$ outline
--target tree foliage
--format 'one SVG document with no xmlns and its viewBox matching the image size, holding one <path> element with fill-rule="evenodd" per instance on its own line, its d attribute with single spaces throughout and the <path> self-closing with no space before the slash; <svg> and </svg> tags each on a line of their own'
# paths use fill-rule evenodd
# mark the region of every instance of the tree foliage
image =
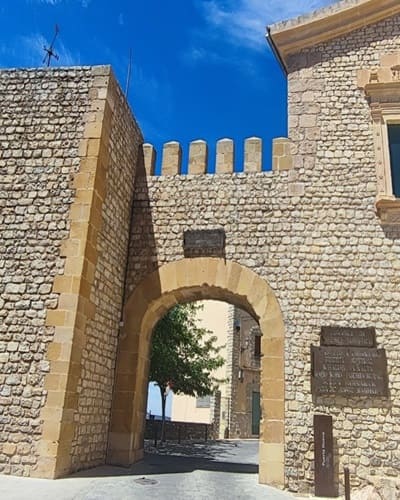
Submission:
<svg viewBox="0 0 400 500">
<path fill-rule="evenodd" d="M 222 381 L 215 378 L 212 372 L 224 364 L 224 358 L 219 355 L 220 347 L 215 345 L 217 338 L 209 331 L 197 325 L 196 312 L 201 306 L 194 304 L 176 305 L 158 322 L 154 330 L 153 335 L 149 380 L 156 383 L 159 387 L 162 406 L 162 420 L 161 441 L 165 441 L 165 411 L 167 392 L 172 387 L 175 393 L 182 393 L 192 396 L 205 396 L 210 394 L 217 388 L 217 383 Z"/>
<path fill-rule="evenodd" d="M 215 378 L 212 372 L 224 364 L 224 358 L 219 354 L 220 348 L 215 344 L 217 339 L 211 332 L 197 325 L 196 312 L 201 306 L 194 304 L 176 305 L 158 322 L 154 330 L 153 336 L 149 380 L 155 382 L 164 391 L 168 384 L 172 381 L 174 392 L 194 396 L 205 396 L 212 393 L 216 388 L 217 384 L 222 381 Z"/>
</svg>

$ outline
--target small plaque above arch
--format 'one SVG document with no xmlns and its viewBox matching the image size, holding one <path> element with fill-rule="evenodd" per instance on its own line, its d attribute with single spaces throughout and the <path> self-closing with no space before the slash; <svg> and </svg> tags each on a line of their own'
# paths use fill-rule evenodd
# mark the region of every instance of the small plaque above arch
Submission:
<svg viewBox="0 0 400 500">
<path fill-rule="evenodd" d="M 226 238 L 224 229 L 205 229 L 203 230 L 185 230 L 183 236 L 183 244 L 184 256 L 188 258 L 197 257 L 225 257 L 225 244 Z"/>
</svg>

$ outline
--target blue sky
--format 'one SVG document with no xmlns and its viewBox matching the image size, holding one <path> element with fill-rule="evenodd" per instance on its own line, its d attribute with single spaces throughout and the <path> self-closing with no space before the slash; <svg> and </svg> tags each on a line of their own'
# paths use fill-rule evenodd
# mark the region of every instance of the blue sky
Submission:
<svg viewBox="0 0 400 500">
<path fill-rule="evenodd" d="M 148 388 L 147 413 L 151 412 L 150 413 L 155 416 L 161 416 L 162 412 L 161 405 L 161 400 L 160 391 L 158 387 L 154 382 L 150 382 Z M 166 416 L 171 418 L 172 405 L 173 397 L 173 393 L 174 392 L 170 391 L 166 399 Z"/>
<path fill-rule="evenodd" d="M 56 22 L 61 31 L 54 47 L 60 57 L 59 62 L 53 61 L 52 65 L 76 65 L 111 64 L 121 85 L 125 90 L 130 48 L 133 55 L 133 67 L 129 96 L 129 100 L 147 141 L 156 145 L 160 163 L 162 143 L 177 139 L 184 147 L 184 163 L 190 140 L 205 139 L 210 145 L 210 171 L 213 171 L 215 142 L 224 137 L 234 138 L 236 146 L 237 169 L 241 170 L 243 141 L 246 137 L 258 136 L 264 139 L 264 169 L 270 169 L 271 138 L 286 134 L 286 81 L 265 41 L 265 26 L 315 9 L 333 3 L 332 0 L 79 0 L 0 0 L 0 67 L 22 67 L 41 66 L 44 55 L 43 45 L 51 41 Z"/>
</svg>

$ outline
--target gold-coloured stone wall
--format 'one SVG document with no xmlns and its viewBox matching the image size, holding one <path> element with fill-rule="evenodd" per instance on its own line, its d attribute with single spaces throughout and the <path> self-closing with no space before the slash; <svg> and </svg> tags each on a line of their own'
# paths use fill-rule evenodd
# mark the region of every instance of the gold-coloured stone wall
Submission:
<svg viewBox="0 0 400 500">
<path fill-rule="evenodd" d="M 108 84 L 101 139 L 104 157 L 98 183 L 99 189 L 105 190 L 100 211 L 101 223 L 96 237 L 97 255 L 96 264 L 93 270 L 93 281 L 90 293 L 90 300 L 95 306 L 94 314 L 87 322 L 81 362 L 82 369 L 77 388 L 79 398 L 75 418 L 77 423 L 72 444 L 72 470 L 103 464 L 106 456 L 110 413 L 114 380 L 114 370 L 123 298 L 132 200 L 135 176 L 137 172 L 137 166 L 141 161 L 139 146 L 143 141 L 140 131 L 133 118 L 121 90 L 114 79 L 110 77 Z"/>
<path fill-rule="evenodd" d="M 70 210 L 71 230 L 65 245 L 66 262 L 64 271 L 53 288 L 60 293 L 59 305 L 53 316 L 47 318 L 48 323 L 56 322 L 56 335 L 47 355 L 50 361 L 49 396 L 42 413 L 45 420 L 41 444 L 41 455 L 35 475 L 57 477 L 77 469 L 103 464 L 106 459 L 109 419 L 112 397 L 116 351 L 124 292 L 125 276 L 133 187 L 139 155 L 139 145 L 142 141 L 141 134 L 130 112 L 124 97 L 108 67 L 94 78 L 91 91 L 90 112 L 87 117 L 79 152 L 81 167 L 74 180 L 76 195 Z"/>
</svg>

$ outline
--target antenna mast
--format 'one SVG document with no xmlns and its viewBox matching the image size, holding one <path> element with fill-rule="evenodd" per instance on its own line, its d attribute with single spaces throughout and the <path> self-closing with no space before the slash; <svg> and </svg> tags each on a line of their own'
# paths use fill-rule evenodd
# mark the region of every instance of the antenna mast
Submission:
<svg viewBox="0 0 400 500">
<path fill-rule="evenodd" d="M 44 46 L 43 48 L 46 53 L 46 54 L 43 60 L 43 64 L 46 64 L 48 68 L 50 66 L 51 58 L 53 57 L 57 60 L 59 60 L 59 56 L 54 51 L 54 44 L 60 30 L 57 24 L 55 26 L 55 33 L 52 41 L 49 47 Z"/>
<path fill-rule="evenodd" d="M 129 92 L 131 75 L 132 59 L 132 49 L 130 49 L 129 52 L 129 59 L 127 76 L 125 93 L 126 99 L 128 98 L 128 94 Z"/>
</svg>

